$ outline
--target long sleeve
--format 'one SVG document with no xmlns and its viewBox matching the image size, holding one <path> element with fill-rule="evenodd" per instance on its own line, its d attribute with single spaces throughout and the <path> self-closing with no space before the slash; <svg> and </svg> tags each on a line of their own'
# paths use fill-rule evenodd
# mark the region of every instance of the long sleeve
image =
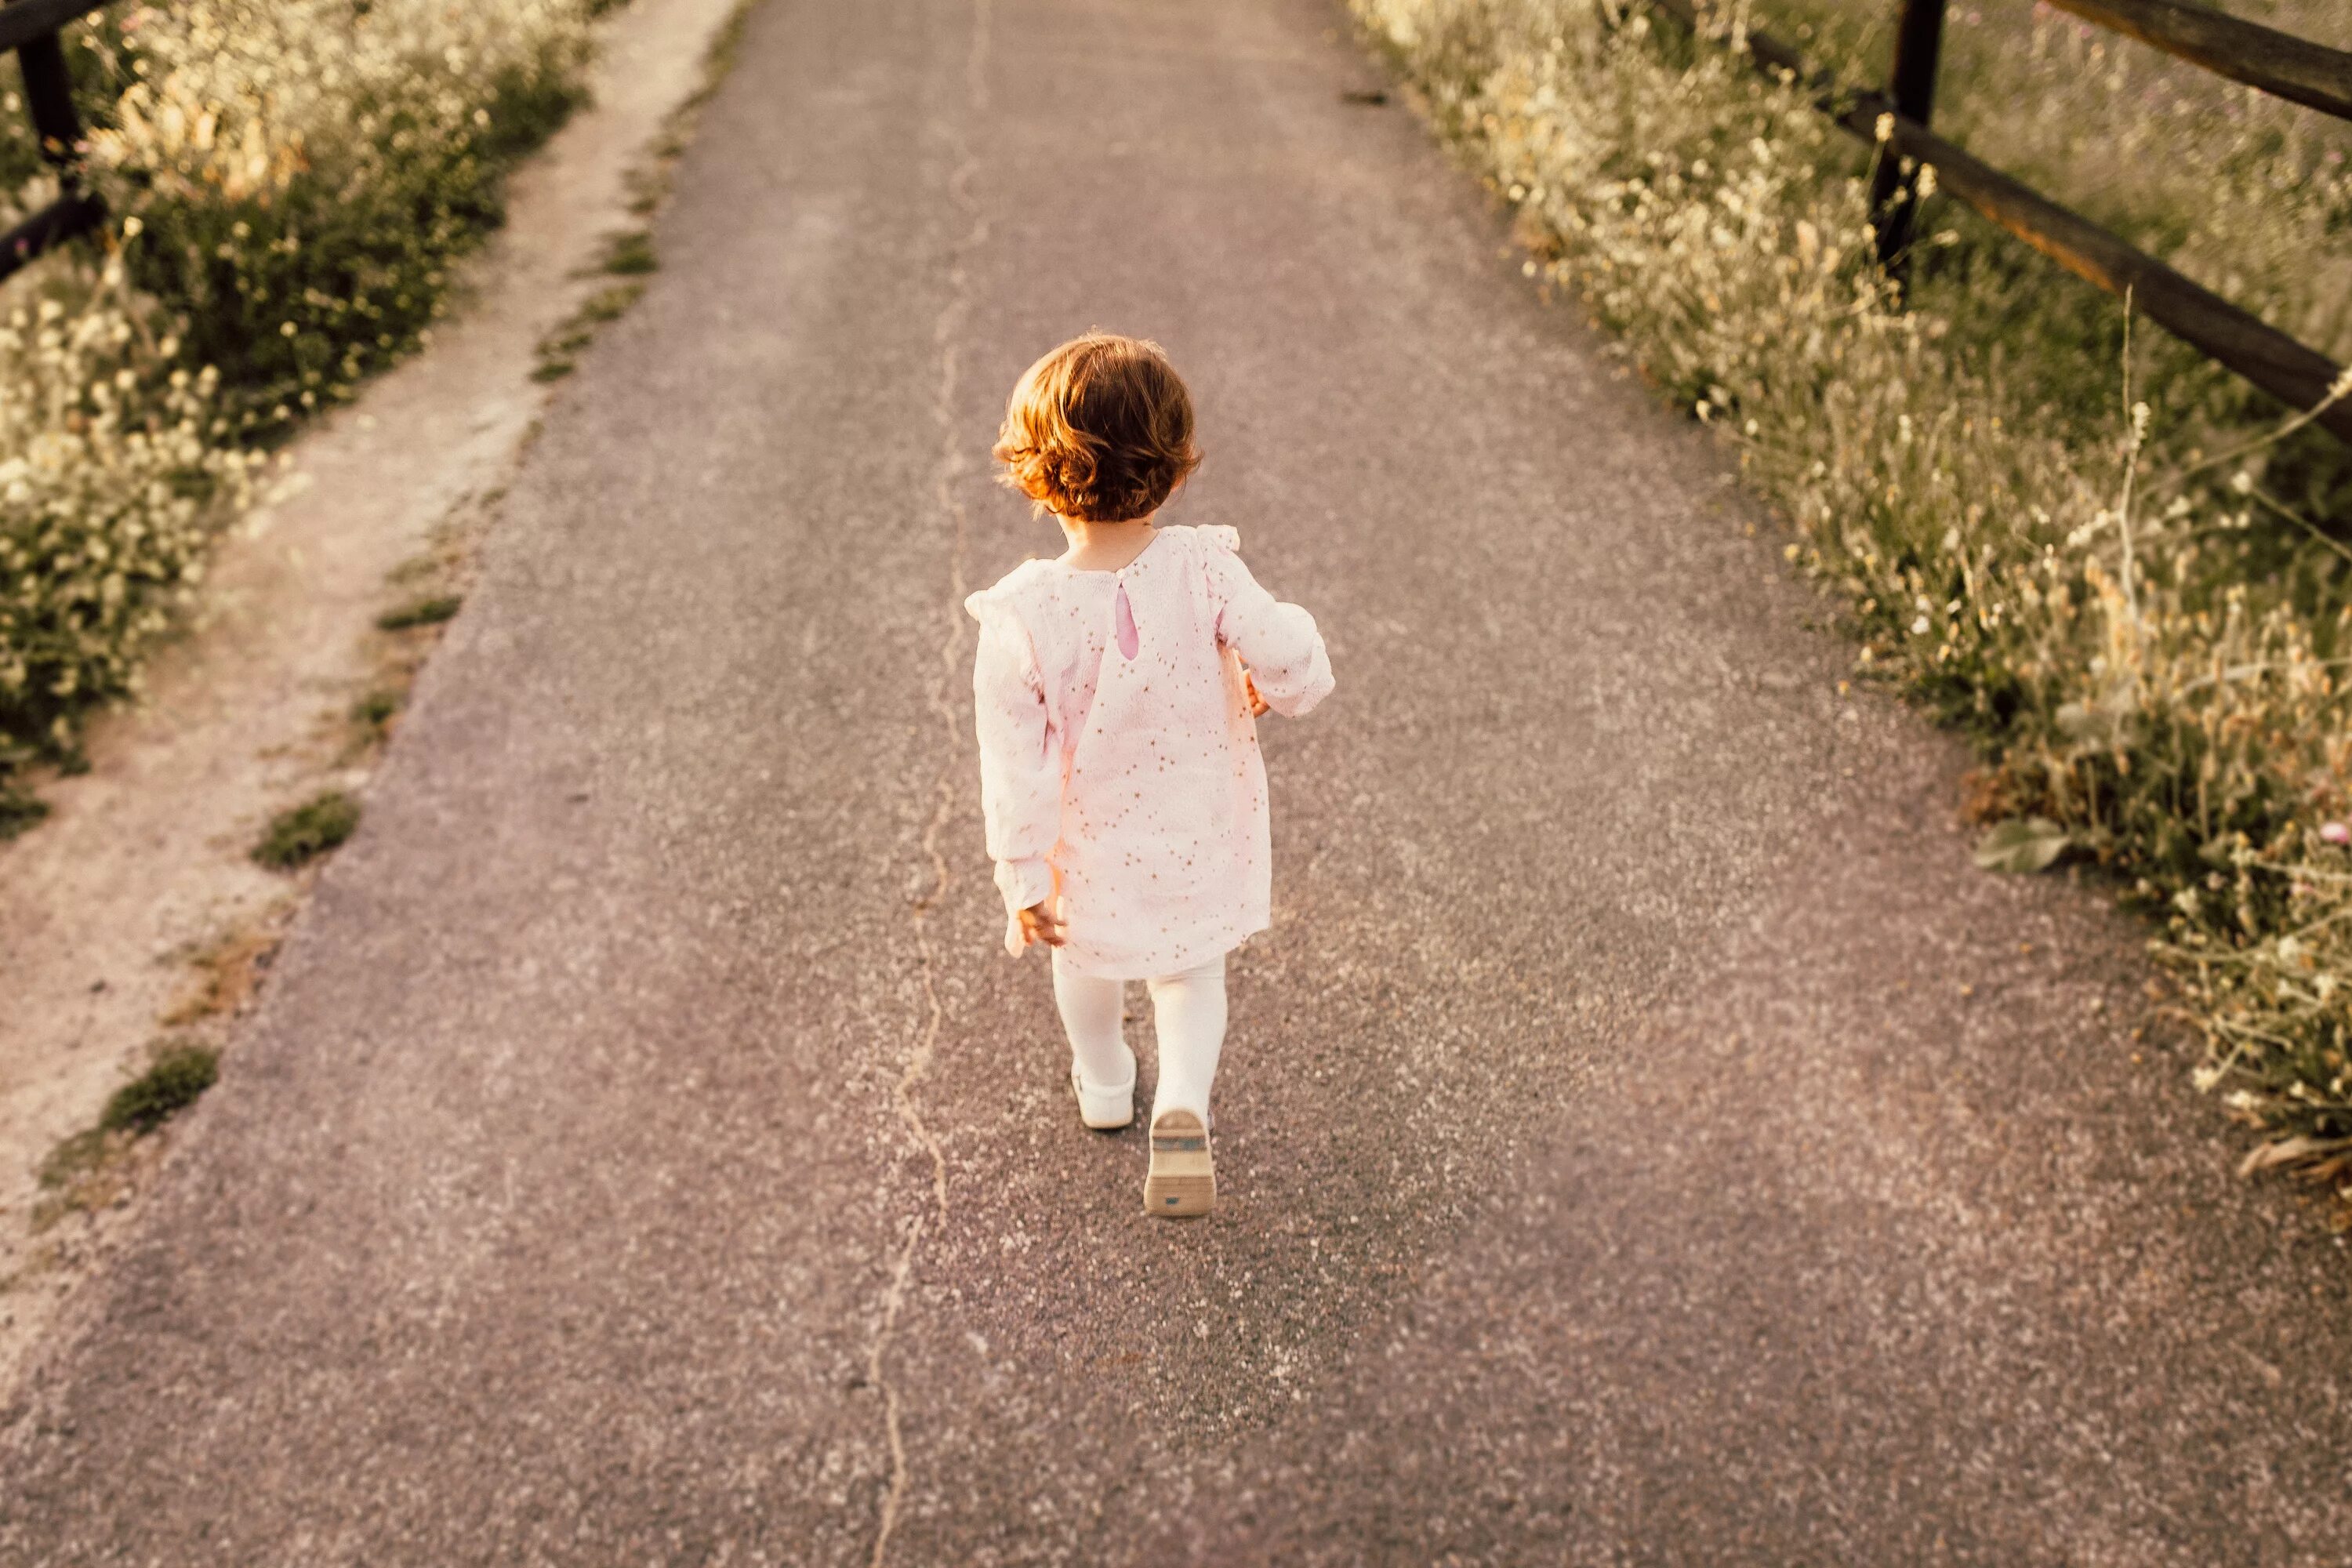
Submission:
<svg viewBox="0 0 2352 1568">
<path fill-rule="evenodd" d="M 1202 528 L 1214 546 L 1204 553 L 1212 589 L 1219 603 L 1218 637 L 1239 653 L 1259 693 L 1273 710 L 1286 717 L 1302 716 L 1332 691 L 1335 683 L 1327 649 L 1311 614 L 1297 605 L 1278 601 L 1256 581 L 1238 554 L 1236 531 L 1221 526 Z"/>
<path fill-rule="evenodd" d="M 995 878 L 1010 918 L 1054 894 L 1054 877 L 1047 857 L 1060 832 L 1060 770 L 1052 751 L 1048 710 L 1026 634 L 1008 610 L 973 595 L 972 610 L 981 621 L 974 680 L 986 848 L 996 863 Z M 1008 930 L 1008 948 L 1019 952 L 1014 927 Z"/>
</svg>

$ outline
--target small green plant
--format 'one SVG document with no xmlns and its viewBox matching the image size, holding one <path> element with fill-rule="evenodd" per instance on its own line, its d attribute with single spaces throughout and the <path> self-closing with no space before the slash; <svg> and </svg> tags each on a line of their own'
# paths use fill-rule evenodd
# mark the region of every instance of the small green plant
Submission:
<svg viewBox="0 0 2352 1568">
<path fill-rule="evenodd" d="M 593 325 L 604 324 L 622 316 L 643 292 L 645 283 L 641 279 L 622 282 L 599 290 L 583 303 L 574 319 L 583 323 Z"/>
<path fill-rule="evenodd" d="M 160 1050 L 145 1072 L 113 1093 L 98 1123 L 100 1132 L 129 1131 L 138 1134 L 148 1133 L 198 1098 L 217 1080 L 218 1052 L 213 1048 L 195 1045 L 176 1045 Z"/>
<path fill-rule="evenodd" d="M 657 209 L 667 194 L 668 185 L 667 159 L 657 159 L 653 165 L 631 170 L 625 178 L 625 185 L 629 193 L 627 209 L 632 216 L 642 217 L 649 216 Z"/>
<path fill-rule="evenodd" d="M 110 1140 L 104 1129 L 92 1127 L 63 1139 L 47 1156 L 38 1169 L 37 1179 L 42 1187 L 54 1190 L 70 1187 L 87 1179 L 103 1164 L 112 1144 L 121 1140 Z"/>
<path fill-rule="evenodd" d="M 346 841 L 357 826 L 361 814 L 359 804 L 342 791 L 329 791 L 275 817 L 251 855 L 254 860 L 272 869 L 293 869 Z"/>
<path fill-rule="evenodd" d="M 42 1162 L 37 1175 L 44 1194 L 33 1205 L 30 1216 L 35 1232 L 42 1231 L 70 1213 L 98 1209 L 127 1194 L 134 1179 L 128 1158 L 137 1142 L 195 1100 L 217 1080 L 218 1052 L 210 1047 L 184 1043 L 161 1046 L 145 1071 L 111 1095 L 97 1124 L 61 1141 Z"/>
<path fill-rule="evenodd" d="M 457 595 L 442 595 L 423 597 L 386 612 L 378 617 L 376 625 L 384 631 L 398 631 L 444 623 L 454 617 L 462 606 L 462 598 Z"/>
<path fill-rule="evenodd" d="M 603 263 L 604 270 L 616 275 L 630 276 L 648 274 L 657 270 L 659 264 L 650 233 L 645 230 L 633 230 L 612 236 Z"/>
<path fill-rule="evenodd" d="M 72 1213 L 95 1211 L 125 1195 L 131 1189 L 127 1158 L 139 1140 L 136 1132 L 89 1127 L 61 1141 L 43 1161 L 37 1173 L 41 1194 L 30 1207 L 31 1229 L 37 1235 Z"/>
<path fill-rule="evenodd" d="M 368 731 L 381 733 L 401 708 L 404 700 L 402 692 L 389 689 L 377 689 L 367 693 L 354 703 L 352 711 L 352 721 Z"/>
<path fill-rule="evenodd" d="M 4 779 L 0 779 L 0 841 L 10 839 L 24 832 L 43 819 L 48 812 L 47 805 L 26 791 L 7 784 Z"/>
<path fill-rule="evenodd" d="M 646 287 L 641 279 L 634 279 L 602 289 L 588 298 L 566 322 L 538 345 L 539 363 L 532 374 L 532 379 L 543 383 L 561 379 L 576 369 L 575 356 L 593 341 L 597 328 L 623 315 Z"/>
</svg>

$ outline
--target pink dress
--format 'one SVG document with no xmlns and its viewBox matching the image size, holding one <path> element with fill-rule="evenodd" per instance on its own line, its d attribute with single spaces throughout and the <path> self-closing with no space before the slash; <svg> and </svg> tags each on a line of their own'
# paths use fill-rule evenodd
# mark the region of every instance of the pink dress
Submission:
<svg viewBox="0 0 2352 1568">
<path fill-rule="evenodd" d="M 1162 526 L 1135 560 L 1116 572 L 1080 570 L 1034 558 L 964 602 L 981 626 L 974 681 L 986 840 L 1007 910 L 1006 949 L 1017 955 L 1025 944 L 1016 912 L 1056 895 L 1066 932 L 1063 961 L 1077 973 L 1120 979 L 1165 976 L 1211 960 L 1270 923 L 1270 856 L 1266 777 L 1243 683 L 1244 664 L 1272 710 L 1292 717 L 1312 709 L 1334 686 L 1327 650 L 1308 612 L 1273 598 L 1242 563 L 1231 526 Z"/>
</svg>

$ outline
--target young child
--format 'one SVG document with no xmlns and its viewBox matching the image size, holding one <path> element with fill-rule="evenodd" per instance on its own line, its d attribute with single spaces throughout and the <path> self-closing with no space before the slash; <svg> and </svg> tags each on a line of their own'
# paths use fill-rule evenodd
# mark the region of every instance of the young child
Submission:
<svg viewBox="0 0 2352 1568">
<path fill-rule="evenodd" d="M 1132 1122 L 1137 1059 L 1122 1037 L 1122 981 L 1147 980 L 1160 1044 L 1144 1204 L 1154 1215 L 1205 1214 L 1214 1202 L 1208 1100 L 1226 1023 L 1224 954 L 1269 922 L 1270 863 L 1267 792 L 1254 717 L 1267 710 L 1302 715 L 1333 689 L 1327 650 L 1307 611 L 1273 599 L 1243 563 L 1233 527 L 1154 525 L 1155 512 L 1198 463 L 1188 391 L 1155 343 L 1092 332 L 1049 352 L 1018 381 L 995 449 L 1006 480 L 1059 522 L 1069 547 L 1057 560 L 1032 559 L 965 603 L 981 626 L 974 682 L 986 840 L 1008 912 L 1006 948 L 1017 957 L 1032 941 L 1050 946 L 1055 999 L 1074 1052 L 1072 1083 L 1085 1126 L 1112 1130 Z"/>
</svg>

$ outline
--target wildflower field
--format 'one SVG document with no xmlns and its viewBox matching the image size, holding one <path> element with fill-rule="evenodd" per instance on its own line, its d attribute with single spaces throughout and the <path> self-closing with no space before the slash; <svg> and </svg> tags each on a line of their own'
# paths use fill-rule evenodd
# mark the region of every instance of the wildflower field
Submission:
<svg viewBox="0 0 2352 1568">
<path fill-rule="evenodd" d="M 504 173 L 567 116 L 582 93 L 593 18 L 606 0 L 201 0 L 176 5 L 119 4 L 68 28 L 65 39 L 87 134 L 87 180 L 108 202 L 109 227 L 0 282 L 0 833 L 39 810 L 14 782 L 30 762 L 75 760 L 78 723 L 96 703 L 135 689 L 142 661 L 200 583 L 209 542 L 247 500 L 257 456 L 309 412 L 348 397 L 361 379 L 423 342 L 445 306 L 451 262 L 499 221 Z M 0 107 L 0 219 L 11 223 L 55 196 L 9 67 Z"/>
<path fill-rule="evenodd" d="M 2212 1045 L 2199 1080 L 2273 1135 L 2254 1157 L 2352 1188 L 2352 452 L 1969 213 L 1927 192 L 1905 307 L 1872 254 L 1866 187 L 1874 153 L 1729 49 L 1744 26 L 1766 27 L 1856 83 L 1884 82 L 1895 0 L 1759 0 L 1717 6 L 1709 37 L 1695 39 L 1635 0 L 1350 0 L 1365 33 L 1419 91 L 1440 132 L 1517 211 L 1528 267 L 1581 302 L 1661 392 L 1721 430 L 1752 485 L 1791 525 L 1789 555 L 1841 593 L 1863 673 L 1895 685 L 1974 737 L 1983 755 L 1968 806 L 1987 828 L 1979 860 L 2012 873 L 2089 862 L 2156 921 L 2181 1009 Z M 2027 0 L 1955 0 L 1937 128 L 2343 363 L 2352 353 L 2352 127 L 2234 86 Z M 2243 0 L 2231 10 L 2322 43 L 2352 47 L 2352 18 L 2336 0 Z"/>
</svg>

